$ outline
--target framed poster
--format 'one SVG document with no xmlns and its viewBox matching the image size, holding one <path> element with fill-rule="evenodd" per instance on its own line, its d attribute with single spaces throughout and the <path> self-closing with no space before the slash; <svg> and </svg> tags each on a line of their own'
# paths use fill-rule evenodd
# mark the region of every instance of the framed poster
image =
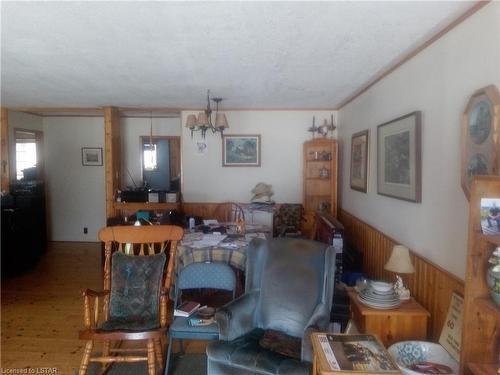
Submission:
<svg viewBox="0 0 500 375">
<path fill-rule="evenodd" d="M 258 167 L 261 165 L 260 154 L 260 135 L 223 135 L 223 148 L 222 152 L 223 158 L 223 166 L 228 166 L 232 167 L 239 166 L 247 166 Z"/>
<path fill-rule="evenodd" d="M 82 165 L 87 166 L 102 166 L 103 164 L 102 153 L 102 148 L 96 148 L 84 147 L 80 150 L 82 150 Z"/>
<path fill-rule="evenodd" d="M 461 182 L 462 188 L 468 200 L 470 195 L 470 187 L 473 175 L 485 175 L 500 174 L 500 141 L 498 135 L 500 132 L 500 122 L 499 118 L 500 106 L 500 94 L 495 86 L 491 85 L 475 92 L 469 100 L 464 113 L 462 128 L 462 139 Z"/>
<path fill-rule="evenodd" d="M 351 146 L 351 155 L 350 178 L 350 188 L 356 190 L 367 193 L 368 180 L 369 148 L 369 130 L 365 130 L 360 132 L 359 132 L 352 135 Z"/>
<path fill-rule="evenodd" d="M 377 127 L 377 192 L 382 195 L 417 203 L 421 201 L 421 111 L 416 111 L 382 124 Z"/>
</svg>

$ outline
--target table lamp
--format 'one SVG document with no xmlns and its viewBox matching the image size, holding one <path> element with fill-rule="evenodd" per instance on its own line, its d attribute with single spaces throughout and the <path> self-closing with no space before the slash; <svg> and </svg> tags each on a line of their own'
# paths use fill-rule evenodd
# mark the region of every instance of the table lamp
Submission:
<svg viewBox="0 0 500 375">
<path fill-rule="evenodd" d="M 409 251 L 407 247 L 401 245 L 397 245 L 393 247 L 391 255 L 383 269 L 396 273 L 396 282 L 394 287 L 396 292 L 401 300 L 405 300 L 410 298 L 410 293 L 409 289 L 404 286 L 402 279 L 398 274 L 407 273 L 407 274 L 414 273 L 415 270 L 410 258 Z"/>
</svg>

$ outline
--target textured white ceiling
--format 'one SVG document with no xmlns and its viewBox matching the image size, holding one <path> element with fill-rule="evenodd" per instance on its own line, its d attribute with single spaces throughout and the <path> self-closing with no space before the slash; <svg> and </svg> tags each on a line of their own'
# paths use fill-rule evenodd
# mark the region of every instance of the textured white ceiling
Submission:
<svg viewBox="0 0 500 375">
<path fill-rule="evenodd" d="M 333 108 L 403 54 L 423 42 L 471 7 L 470 2 L 150 2 L 1 2 L 1 96 L 2 106 L 43 107 L 144 106 L 195 108 L 204 107 L 206 91 L 209 87 L 214 95 L 224 97 L 223 108 Z"/>
</svg>

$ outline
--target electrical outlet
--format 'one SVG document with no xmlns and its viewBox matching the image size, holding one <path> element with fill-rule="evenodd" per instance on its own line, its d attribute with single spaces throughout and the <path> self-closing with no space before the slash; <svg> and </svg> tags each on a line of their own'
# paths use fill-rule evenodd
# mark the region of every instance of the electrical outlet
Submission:
<svg viewBox="0 0 500 375">
<path fill-rule="evenodd" d="M 88 228 L 86 227 L 83 228 L 83 233 L 86 234 L 88 234 Z"/>
</svg>

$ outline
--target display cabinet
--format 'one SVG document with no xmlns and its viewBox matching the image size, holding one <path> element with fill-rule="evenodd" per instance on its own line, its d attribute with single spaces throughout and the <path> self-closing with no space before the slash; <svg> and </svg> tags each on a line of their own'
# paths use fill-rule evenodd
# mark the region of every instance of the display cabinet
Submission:
<svg viewBox="0 0 500 375">
<path fill-rule="evenodd" d="M 472 181 L 469 214 L 468 249 L 465 282 L 464 309 L 464 323 L 462 332 L 461 373 L 486 374 L 496 374 L 500 365 L 500 309 L 491 298 L 487 282 L 486 274 L 488 266 L 488 260 L 496 247 L 500 246 L 500 228 L 489 228 L 487 223 L 488 207 L 492 205 L 492 199 L 500 200 L 500 176 L 478 176 Z"/>
<path fill-rule="evenodd" d="M 321 138 L 317 138 L 305 142 L 303 151 L 304 167 L 304 195 L 303 202 L 306 214 L 318 211 L 328 213 L 336 217 L 337 211 L 337 141 L 333 139 Z"/>
</svg>

